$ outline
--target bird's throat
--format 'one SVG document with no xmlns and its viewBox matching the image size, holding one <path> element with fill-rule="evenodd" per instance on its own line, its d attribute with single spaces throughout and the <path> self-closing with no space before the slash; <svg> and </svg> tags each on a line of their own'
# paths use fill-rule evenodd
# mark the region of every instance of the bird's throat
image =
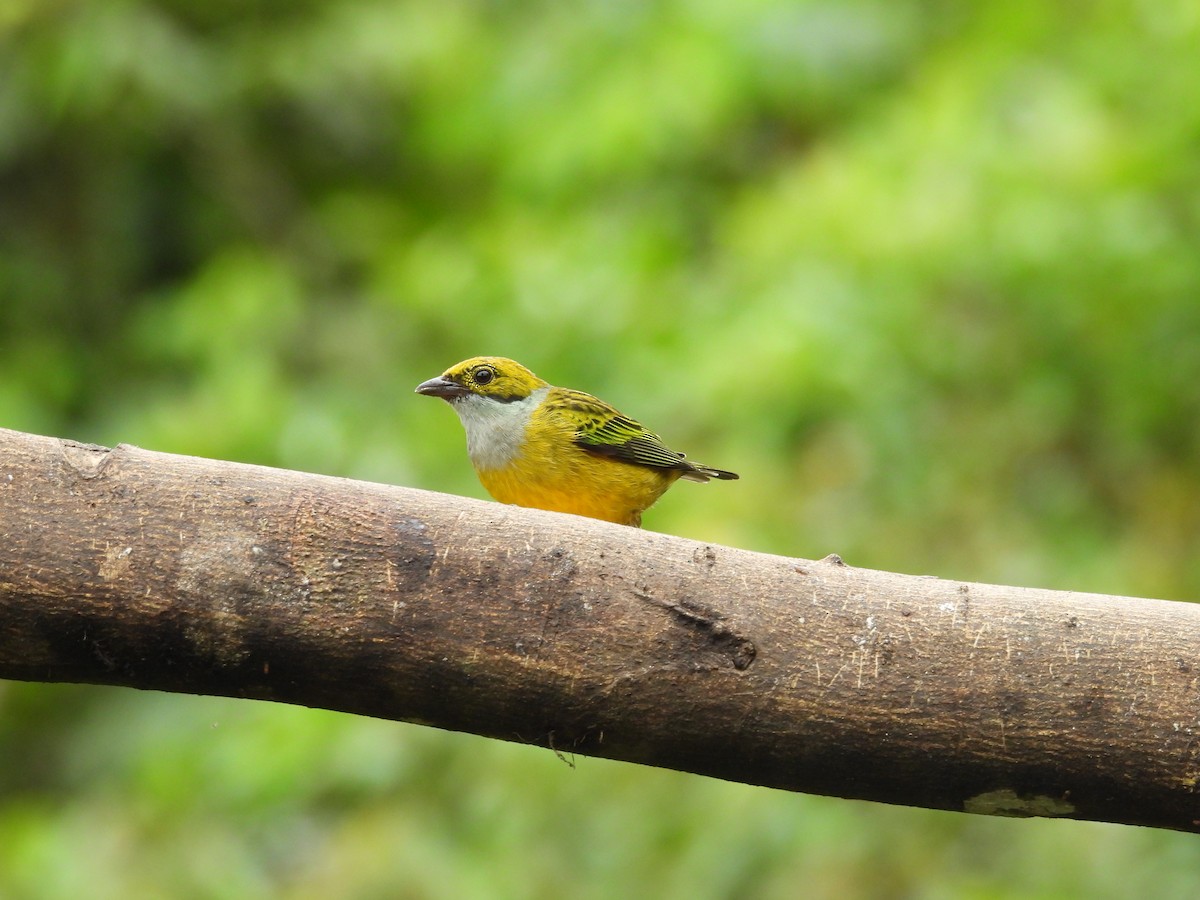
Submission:
<svg viewBox="0 0 1200 900">
<path fill-rule="evenodd" d="M 516 460 L 525 441 L 527 427 L 533 411 L 544 399 L 549 387 L 536 390 L 524 399 L 508 402 L 500 402 L 474 394 L 461 397 L 452 404 L 466 431 L 468 454 L 476 470 L 492 470 L 505 468 Z"/>
</svg>

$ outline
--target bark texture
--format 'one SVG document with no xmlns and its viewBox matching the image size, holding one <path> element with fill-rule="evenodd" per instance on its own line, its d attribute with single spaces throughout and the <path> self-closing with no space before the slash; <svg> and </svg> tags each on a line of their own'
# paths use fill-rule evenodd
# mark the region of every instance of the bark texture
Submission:
<svg viewBox="0 0 1200 900">
<path fill-rule="evenodd" d="M 0 678 L 85 682 L 280 701 L 407 721 L 792 790 L 978 813 L 1062 816 L 1200 831 L 1200 605 L 944 581 L 742 551 L 574 517 L 389 486 L 119 447 L 114 450 L 0 430 Z"/>
</svg>

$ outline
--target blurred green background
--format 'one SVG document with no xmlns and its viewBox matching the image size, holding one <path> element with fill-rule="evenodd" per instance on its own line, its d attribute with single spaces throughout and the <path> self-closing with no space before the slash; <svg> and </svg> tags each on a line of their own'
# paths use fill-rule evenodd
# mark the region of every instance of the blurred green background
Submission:
<svg viewBox="0 0 1200 900">
<path fill-rule="evenodd" d="M 0 426 L 59 436 L 274 465 L 480 496 L 453 413 L 411 389 L 461 358 L 486 352 L 518 358 L 552 381 L 601 394 L 704 462 L 740 471 L 739 483 L 676 487 L 645 519 L 648 528 L 793 556 L 843 555 L 851 564 L 971 580 L 1194 600 L 1200 588 L 1200 8 L 1189 0 L 1072 3 L 870 0 L 520 3 L 484 2 L 0 0 Z M 86 687 L 0 683 L 0 897 L 1108 897 L 1200 895 L 1200 841 L 1191 836 L 1090 823 L 1002 820 L 801 796 L 580 757 L 572 769 L 550 752 L 412 726 L 275 705 Z"/>
</svg>

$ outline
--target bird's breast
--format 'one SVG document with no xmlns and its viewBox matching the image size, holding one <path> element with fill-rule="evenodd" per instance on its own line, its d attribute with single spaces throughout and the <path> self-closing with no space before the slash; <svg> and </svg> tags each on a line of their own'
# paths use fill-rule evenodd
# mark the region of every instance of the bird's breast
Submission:
<svg viewBox="0 0 1200 900">
<path fill-rule="evenodd" d="M 480 480 L 491 495 L 501 502 L 586 516 L 629 525 L 639 525 L 642 511 L 654 503 L 679 475 L 677 471 L 650 468 L 613 460 L 593 454 L 566 441 L 533 429 L 519 456 L 506 466 L 493 469 L 476 469 Z"/>
</svg>

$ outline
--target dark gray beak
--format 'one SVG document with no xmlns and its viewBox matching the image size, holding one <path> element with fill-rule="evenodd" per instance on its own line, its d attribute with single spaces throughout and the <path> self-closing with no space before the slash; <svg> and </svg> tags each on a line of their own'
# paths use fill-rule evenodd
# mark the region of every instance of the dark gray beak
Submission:
<svg viewBox="0 0 1200 900">
<path fill-rule="evenodd" d="M 459 398 L 468 393 L 467 389 L 456 382 L 441 376 L 422 382 L 415 390 L 419 394 L 440 397 L 449 401 Z"/>
</svg>

